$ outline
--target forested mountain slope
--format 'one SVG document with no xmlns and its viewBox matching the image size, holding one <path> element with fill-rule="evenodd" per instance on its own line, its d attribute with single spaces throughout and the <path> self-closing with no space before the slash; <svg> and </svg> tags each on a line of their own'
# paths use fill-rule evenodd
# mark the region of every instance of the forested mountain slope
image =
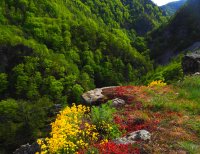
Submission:
<svg viewBox="0 0 200 154">
<path fill-rule="evenodd" d="M 166 15 L 170 16 L 175 14 L 177 10 L 178 10 L 184 5 L 187 0 L 178 0 L 180 1 L 171 2 L 167 4 L 160 7 L 166 14 Z"/>
<path fill-rule="evenodd" d="M 200 1 L 198 0 L 189 0 L 184 7 L 179 10 L 176 15 L 172 18 L 171 19 L 168 24 L 163 25 L 163 26 L 156 30 L 152 33 L 151 34 L 149 38 L 149 44 L 152 51 L 151 53 L 151 57 L 156 59 L 162 58 L 162 56 L 166 54 L 171 52 L 171 56 L 172 56 L 187 48 L 193 44 L 194 43 L 200 40 L 200 35 L 199 37 L 200 29 Z"/>
<path fill-rule="evenodd" d="M 163 15 L 163 13 L 159 7 L 154 4 L 151 0 L 117 0 L 113 2 L 112 0 L 110 1 L 106 0 L 102 1 L 96 0 L 82 0 L 86 5 L 90 6 L 92 13 L 96 14 L 98 17 L 102 18 L 105 23 L 113 27 L 117 27 L 119 26 L 122 28 L 124 28 L 129 31 L 132 30 L 132 31 L 136 31 L 138 34 L 143 35 L 150 31 L 154 28 L 158 26 L 166 20 L 166 19 Z"/>
<path fill-rule="evenodd" d="M 68 1 L 64 0 L 1 0 L 0 7 L 0 100 L 0 114 L 2 118 L 0 125 L 0 153 L 10 152 L 21 144 L 34 141 L 36 138 L 44 136 L 49 129 L 50 118 L 52 104 L 61 104 L 64 106 L 69 102 L 80 102 L 80 95 L 85 91 L 97 87 L 113 85 L 118 85 L 131 82 L 137 83 L 143 75 L 152 69 L 152 65 L 149 59 L 148 53 L 148 49 L 142 37 L 138 37 L 138 34 L 144 34 L 156 27 L 160 23 L 165 20 L 160 9 L 149 0 L 125 1 L 106 0 L 102 1 L 96 0 L 72 0 Z"/>
</svg>

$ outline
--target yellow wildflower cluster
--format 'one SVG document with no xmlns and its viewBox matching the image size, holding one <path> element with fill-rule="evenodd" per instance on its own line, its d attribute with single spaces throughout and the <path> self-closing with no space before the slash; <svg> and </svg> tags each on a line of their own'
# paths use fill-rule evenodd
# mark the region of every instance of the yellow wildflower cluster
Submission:
<svg viewBox="0 0 200 154">
<path fill-rule="evenodd" d="M 152 81 L 148 86 L 148 87 L 159 86 L 161 87 L 166 85 L 166 83 L 165 83 L 161 80 L 155 80 L 157 81 Z"/>
<path fill-rule="evenodd" d="M 56 121 L 51 124 L 52 126 L 51 138 L 46 138 L 44 141 L 39 139 L 37 142 L 41 146 L 41 150 L 42 150 L 41 154 L 45 154 L 48 153 L 53 154 L 57 153 L 74 154 L 79 149 L 86 148 L 88 147 L 90 142 L 93 142 L 98 140 L 98 135 L 99 135 L 96 129 L 96 126 L 88 123 L 87 122 L 83 124 L 83 120 L 87 120 L 83 118 L 85 118 L 85 113 L 89 112 L 90 110 L 89 108 L 82 105 L 80 105 L 76 106 L 74 103 L 72 107 L 67 107 L 57 115 Z"/>
</svg>

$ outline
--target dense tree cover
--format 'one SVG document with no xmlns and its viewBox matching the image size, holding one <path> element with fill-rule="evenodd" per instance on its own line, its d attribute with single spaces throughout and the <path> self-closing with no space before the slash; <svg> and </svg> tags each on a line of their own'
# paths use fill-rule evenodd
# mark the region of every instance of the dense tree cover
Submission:
<svg viewBox="0 0 200 154">
<path fill-rule="evenodd" d="M 83 2 L 89 6 L 90 6 L 92 13 L 98 14 L 97 15 L 97 16 L 102 18 L 105 23 L 113 27 L 119 27 L 124 28 L 129 31 L 133 30 L 137 32 L 137 34 L 143 35 L 154 28 L 158 26 L 162 23 L 166 21 L 166 17 L 163 16 L 163 13 L 158 6 L 157 6 L 150 0 L 116 0 L 115 2 L 107 0 L 99 1 L 101 0 L 82 0 Z"/>
<path fill-rule="evenodd" d="M 170 19 L 169 23 L 167 24 L 162 25 L 161 27 L 154 31 L 149 36 L 149 45 L 151 49 L 151 56 L 153 59 L 157 59 L 170 52 L 170 50 L 173 54 L 173 56 L 182 51 L 190 46 L 194 43 L 200 40 L 200 35 L 199 37 L 200 29 L 200 1 L 198 0 L 190 0 L 186 2 L 186 3 L 175 15 L 174 17 Z"/>
<path fill-rule="evenodd" d="M 22 144 L 26 143 L 27 141 L 32 142 L 34 141 L 36 137 L 46 135 L 48 129 L 46 125 L 48 122 L 46 117 L 48 116 L 48 107 L 53 105 L 52 104 L 48 98 L 40 98 L 39 100 L 30 102 L 28 101 L 22 101 L 12 99 L 2 100 L 0 103 L 0 116 L 1 114 L 0 121 L 1 119 L 0 128 L 0 136 L 1 142 L 0 140 L 1 147 L 0 151 L 2 154 L 5 153 L 10 153 L 14 150 L 12 149 L 15 148 Z"/>
<path fill-rule="evenodd" d="M 149 51 L 143 37 L 138 37 L 138 34 L 143 34 L 154 28 L 165 19 L 158 7 L 148 0 L 134 0 L 124 1 L 106 0 L 102 1 L 96 0 L 14 0 L 1 0 L 0 5 L 0 98 L 0 148 L 0 153 L 10 152 L 23 143 L 34 141 L 35 139 L 43 136 L 48 129 L 48 125 L 53 104 L 61 104 L 64 106 L 69 102 L 80 102 L 80 96 L 83 92 L 96 87 L 125 84 L 131 82 L 138 83 L 141 77 L 152 69 L 152 64 L 148 55 Z"/>
</svg>

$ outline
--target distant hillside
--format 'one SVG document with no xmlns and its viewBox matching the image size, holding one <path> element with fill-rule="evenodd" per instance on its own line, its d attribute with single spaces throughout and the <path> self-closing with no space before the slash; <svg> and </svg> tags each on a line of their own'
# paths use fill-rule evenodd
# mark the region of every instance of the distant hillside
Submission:
<svg viewBox="0 0 200 154">
<path fill-rule="evenodd" d="M 157 59 L 157 62 L 162 63 L 164 59 L 165 60 L 177 54 L 181 51 L 187 48 L 200 40 L 200 34 L 199 36 L 200 30 L 200 1 L 198 0 L 189 0 L 184 7 L 179 10 L 175 16 L 170 20 L 168 24 L 164 25 L 152 33 L 151 34 L 149 38 L 149 45 L 151 49 L 151 56 L 153 59 Z"/>
<path fill-rule="evenodd" d="M 82 2 L 86 5 L 90 7 L 92 13 L 96 15 L 103 20 L 106 24 L 111 26 L 114 27 L 119 26 L 129 31 L 136 31 L 138 35 L 143 35 L 162 24 L 166 19 L 161 9 L 150 0 L 115 0 L 115 2 L 107 0 L 102 1 L 92 0 L 82 0 Z"/>
<path fill-rule="evenodd" d="M 187 0 L 178 0 L 180 1 L 171 2 L 167 4 L 160 7 L 166 14 L 167 15 L 172 16 L 170 15 L 174 15 L 177 10 L 181 8 L 179 7 L 182 7 L 185 3 Z"/>
</svg>

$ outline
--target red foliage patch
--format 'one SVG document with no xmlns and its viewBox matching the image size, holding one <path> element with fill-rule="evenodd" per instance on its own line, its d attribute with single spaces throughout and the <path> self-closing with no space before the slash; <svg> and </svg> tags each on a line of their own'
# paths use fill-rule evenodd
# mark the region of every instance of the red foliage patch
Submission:
<svg viewBox="0 0 200 154">
<path fill-rule="evenodd" d="M 117 97 L 123 99 L 128 103 L 134 102 L 132 101 L 136 98 L 133 96 L 134 87 L 132 86 L 119 86 L 121 87 L 116 87 L 114 90 L 115 97 Z"/>
<path fill-rule="evenodd" d="M 121 131 L 126 130 L 127 133 L 135 131 L 144 129 L 149 131 L 151 132 L 157 129 L 158 123 L 159 125 L 159 120 L 150 120 L 146 121 L 142 119 L 125 119 L 119 116 L 115 116 L 114 121 L 115 119 L 115 123 L 119 125 Z"/>
<path fill-rule="evenodd" d="M 107 142 L 107 143 L 96 145 L 96 147 L 99 151 L 102 154 L 140 154 L 140 150 L 139 149 L 134 147 L 130 144 L 118 144 L 111 142 Z"/>
</svg>

